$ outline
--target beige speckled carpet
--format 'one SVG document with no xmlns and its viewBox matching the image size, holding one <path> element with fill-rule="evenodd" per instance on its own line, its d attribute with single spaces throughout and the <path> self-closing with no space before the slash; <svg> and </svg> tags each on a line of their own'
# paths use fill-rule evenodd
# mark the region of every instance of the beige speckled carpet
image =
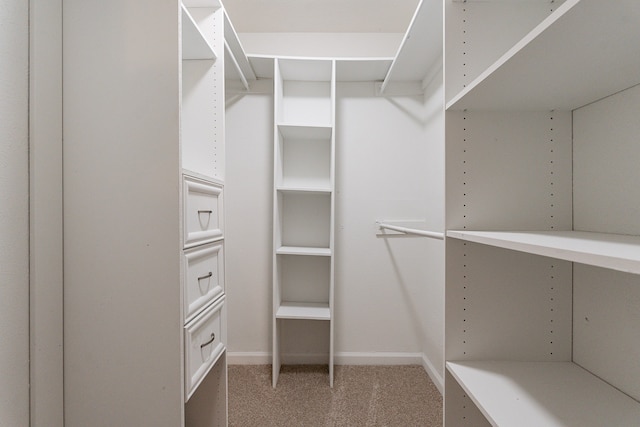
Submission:
<svg viewBox="0 0 640 427">
<path fill-rule="evenodd" d="M 229 402 L 229 427 L 334 427 L 338 426 L 353 427 L 375 427 L 379 426 L 418 427 L 442 426 L 442 397 L 421 366 L 335 366 L 334 389 L 329 387 L 327 366 L 306 365 L 282 367 L 277 388 L 271 388 L 271 365 L 230 365 L 228 372 Z"/>
</svg>

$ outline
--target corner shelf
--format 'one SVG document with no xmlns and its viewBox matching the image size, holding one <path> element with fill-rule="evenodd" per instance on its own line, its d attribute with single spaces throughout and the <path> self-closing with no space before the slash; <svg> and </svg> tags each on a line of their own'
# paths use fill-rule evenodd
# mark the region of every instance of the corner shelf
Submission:
<svg viewBox="0 0 640 427">
<path fill-rule="evenodd" d="M 497 426 L 507 426 L 536 427 L 541 426 L 554 427 L 567 426 L 598 427 L 606 425 L 625 426 L 636 426 L 640 417 L 640 403 L 614 388 L 574 363 L 568 362 L 539 362 L 475 361 L 473 362 L 446 362 L 446 369 L 453 376 L 491 424 Z"/>
<path fill-rule="evenodd" d="M 508 249 L 564 260 L 576 262 L 640 275 L 640 236 L 633 236 L 592 232 L 570 231 L 523 231 L 519 232 L 503 231 L 476 231 L 448 230 L 447 237 Z"/>
<path fill-rule="evenodd" d="M 396 55 L 384 78 L 381 91 L 383 92 L 391 81 L 421 81 L 426 77 L 442 55 L 442 31 L 443 27 L 442 18 L 443 2 L 438 0 L 421 0 Z"/>
<path fill-rule="evenodd" d="M 640 55 L 630 53 L 640 44 L 640 8 L 635 0 L 621 0 L 613 2 L 605 2 L 597 0 L 568 0 L 557 9 L 457 95 L 447 102 L 446 110 L 572 110 L 627 88 L 638 83 L 637 71 L 640 67 Z M 599 31 L 598 23 L 607 23 L 606 30 Z"/>
</svg>

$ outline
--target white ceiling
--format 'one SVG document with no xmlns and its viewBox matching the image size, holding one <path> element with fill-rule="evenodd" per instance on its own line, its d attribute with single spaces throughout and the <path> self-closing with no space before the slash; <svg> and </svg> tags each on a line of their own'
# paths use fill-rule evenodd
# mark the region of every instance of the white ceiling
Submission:
<svg viewBox="0 0 640 427">
<path fill-rule="evenodd" d="M 340 33 L 405 33 L 420 0 L 222 0 L 237 33 L 270 32 L 317 32 Z"/>
</svg>

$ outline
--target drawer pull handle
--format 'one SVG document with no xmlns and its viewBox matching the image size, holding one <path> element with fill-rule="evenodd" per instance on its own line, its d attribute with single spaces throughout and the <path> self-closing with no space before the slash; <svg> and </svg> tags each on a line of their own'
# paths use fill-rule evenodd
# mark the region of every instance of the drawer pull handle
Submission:
<svg viewBox="0 0 640 427">
<path fill-rule="evenodd" d="M 209 214 L 209 215 L 213 213 L 213 211 L 211 210 L 197 210 L 198 214 L 202 214 L 204 213 Z"/>
<path fill-rule="evenodd" d="M 210 272 L 206 275 L 198 277 L 198 281 L 212 277 L 213 273 L 211 272 Z"/>
<path fill-rule="evenodd" d="M 215 333 L 211 333 L 211 337 L 210 340 L 205 343 L 201 344 L 200 348 L 202 349 L 207 346 L 214 342 L 215 338 Z"/>
</svg>

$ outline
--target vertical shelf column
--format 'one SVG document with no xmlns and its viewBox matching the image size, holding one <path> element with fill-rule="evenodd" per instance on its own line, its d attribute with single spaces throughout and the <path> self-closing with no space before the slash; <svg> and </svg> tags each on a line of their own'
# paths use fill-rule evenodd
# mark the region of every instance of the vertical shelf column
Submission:
<svg viewBox="0 0 640 427">
<path fill-rule="evenodd" d="M 328 331 L 328 343 L 322 349 L 296 348 L 297 357 L 290 357 L 290 363 L 317 363 L 328 352 L 329 384 L 333 386 L 333 318 L 334 250 L 335 174 L 335 61 L 308 59 L 278 59 L 274 61 L 274 197 L 273 258 L 273 386 L 276 387 L 284 353 L 289 353 L 287 344 L 304 342 L 285 332 L 298 332 L 312 322 L 326 322 Z M 300 322 L 292 331 L 286 328 L 286 322 Z M 310 334 L 316 334 L 319 330 L 314 327 Z M 315 342 L 324 341 L 316 336 Z"/>
<path fill-rule="evenodd" d="M 225 174 L 224 149 L 224 11 L 218 1 L 183 0 L 182 17 L 181 108 L 180 114 L 181 124 L 180 140 L 182 179 L 182 281 L 184 362 L 184 424 L 191 427 L 227 424 L 226 304 L 225 300 L 223 199 Z"/>
</svg>

